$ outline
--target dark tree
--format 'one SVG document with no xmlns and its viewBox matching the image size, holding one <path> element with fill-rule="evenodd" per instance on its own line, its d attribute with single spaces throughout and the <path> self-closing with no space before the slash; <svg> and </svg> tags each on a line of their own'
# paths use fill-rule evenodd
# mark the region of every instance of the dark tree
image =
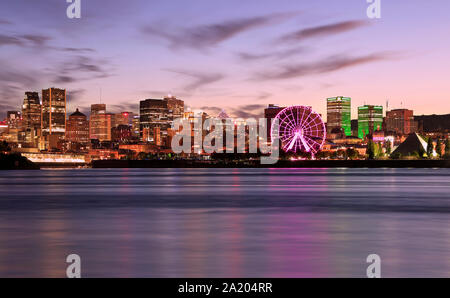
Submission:
<svg viewBox="0 0 450 298">
<path fill-rule="evenodd" d="M 434 146 L 433 145 L 433 141 L 431 137 L 429 139 L 428 137 L 427 149 L 426 153 L 427 153 L 428 158 L 431 158 L 433 153 Z"/>
<path fill-rule="evenodd" d="M 375 145 L 373 141 L 371 140 L 370 140 L 367 145 L 367 154 L 369 159 L 371 160 L 375 158 Z"/>
</svg>

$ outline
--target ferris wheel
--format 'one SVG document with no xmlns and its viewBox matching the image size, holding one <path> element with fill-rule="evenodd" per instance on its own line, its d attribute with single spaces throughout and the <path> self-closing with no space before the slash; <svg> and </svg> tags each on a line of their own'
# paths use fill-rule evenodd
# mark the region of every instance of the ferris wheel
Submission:
<svg viewBox="0 0 450 298">
<path fill-rule="evenodd" d="M 279 138 L 281 148 L 286 152 L 305 152 L 315 154 L 321 150 L 324 144 L 326 137 L 326 130 L 325 125 L 320 115 L 313 111 L 310 107 L 300 106 L 294 106 L 283 109 L 275 118 L 279 121 L 273 121 L 271 129 L 271 134 L 272 142 L 277 138 Z M 276 122 L 278 122 L 278 130 L 275 126 Z"/>
</svg>

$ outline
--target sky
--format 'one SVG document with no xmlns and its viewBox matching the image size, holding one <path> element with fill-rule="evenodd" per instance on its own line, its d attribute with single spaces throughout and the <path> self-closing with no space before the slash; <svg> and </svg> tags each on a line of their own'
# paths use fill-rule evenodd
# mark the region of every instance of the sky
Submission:
<svg viewBox="0 0 450 298">
<path fill-rule="evenodd" d="M 20 109 L 25 91 L 39 91 L 50 87 L 67 88 L 68 114 L 78 108 L 86 113 L 92 103 L 105 103 L 109 112 L 138 111 L 139 101 L 148 98 L 161 98 L 169 94 L 184 100 L 186 106 L 192 109 L 203 109 L 214 117 L 223 109 L 232 117 L 260 117 L 268 104 L 311 106 L 318 112 L 326 116 L 326 97 L 347 96 L 352 98 L 352 117 L 357 118 L 357 107 L 364 104 L 386 105 L 389 100 L 389 108 L 412 108 L 417 115 L 450 113 L 450 20 L 448 16 L 450 4 L 449 0 L 381 0 L 381 19 L 369 19 L 366 14 L 368 3 L 364 0 L 315 0 L 225 0 L 81 0 L 81 19 L 69 19 L 66 14 L 67 0 L 1 0 L 0 5 L 0 114 L 2 118 L 6 111 Z"/>
</svg>

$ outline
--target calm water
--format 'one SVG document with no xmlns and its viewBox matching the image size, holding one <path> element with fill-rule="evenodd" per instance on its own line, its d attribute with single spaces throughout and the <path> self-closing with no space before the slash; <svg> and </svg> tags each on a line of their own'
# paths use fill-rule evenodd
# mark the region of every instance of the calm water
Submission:
<svg viewBox="0 0 450 298">
<path fill-rule="evenodd" d="M 382 276 L 387 277 L 450 277 L 450 170 L 444 169 L 119 169 L 110 170 L 85 169 L 81 170 L 0 171 L 0 277 L 14 277 L 23 276 L 64 277 L 66 268 L 65 257 L 71 253 L 80 254 L 82 261 L 82 276 L 87 277 L 365 277 L 367 255 L 374 253 L 379 254 L 382 260 Z"/>
</svg>

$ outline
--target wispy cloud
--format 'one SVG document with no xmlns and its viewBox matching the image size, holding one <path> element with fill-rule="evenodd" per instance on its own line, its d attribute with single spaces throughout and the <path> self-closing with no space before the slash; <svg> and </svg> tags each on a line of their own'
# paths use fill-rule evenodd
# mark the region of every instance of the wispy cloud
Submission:
<svg viewBox="0 0 450 298">
<path fill-rule="evenodd" d="M 351 31 L 371 24 L 367 21 L 358 20 L 356 21 L 347 21 L 341 22 L 320 26 L 307 28 L 291 33 L 290 33 L 283 36 L 278 40 L 283 41 L 291 42 L 294 41 L 301 41 L 309 38 L 324 37 L 346 32 Z"/>
<path fill-rule="evenodd" d="M 206 85 L 208 85 L 218 81 L 226 77 L 222 74 L 218 73 L 205 73 L 192 71 L 172 69 L 164 69 L 164 70 L 185 76 L 189 77 L 193 79 L 194 80 L 183 88 L 187 91 L 193 91 L 197 89 Z"/>
<path fill-rule="evenodd" d="M 292 57 L 306 52 L 306 48 L 302 46 L 303 47 L 298 47 L 292 48 L 276 51 L 269 51 L 265 53 L 260 53 L 256 54 L 247 52 L 241 52 L 237 53 L 238 58 L 243 61 L 254 62 L 262 60 L 271 59 L 280 60 Z"/>
<path fill-rule="evenodd" d="M 350 21 L 346 21 L 329 24 L 321 26 L 312 27 L 304 29 L 282 36 L 279 40 L 280 41 L 290 42 L 295 41 L 301 41 L 305 39 L 330 36 L 350 31 L 366 26 L 370 24 L 368 21 L 362 20 L 352 20 Z"/>
<path fill-rule="evenodd" d="M 227 107 L 223 109 L 218 107 L 214 106 L 203 106 L 199 108 L 199 109 L 204 111 L 210 115 L 215 117 L 223 110 L 232 118 L 242 118 L 246 119 L 251 118 L 259 118 L 263 116 L 263 112 L 266 105 L 258 104 L 249 104 L 247 105 L 243 105 L 231 107 Z"/>
<path fill-rule="evenodd" d="M 43 35 L 28 34 L 22 35 L 7 35 L 1 34 L 0 37 L 0 46 L 4 46 L 9 45 L 23 47 L 35 46 L 39 46 L 41 47 L 46 45 L 49 40 L 51 40 L 51 37 Z"/>
<path fill-rule="evenodd" d="M 236 19 L 213 24 L 204 25 L 176 30 L 161 29 L 161 26 L 149 25 L 141 28 L 142 33 L 148 35 L 162 38 L 168 41 L 171 48 L 175 49 L 180 48 L 186 48 L 203 49 L 215 46 L 237 35 L 250 30 L 280 22 L 286 20 L 294 15 L 294 13 L 279 13 L 270 15 L 246 18 Z"/>
<path fill-rule="evenodd" d="M 383 53 L 377 53 L 363 56 L 351 57 L 342 55 L 340 56 L 333 56 L 321 61 L 312 63 L 291 64 L 282 66 L 281 68 L 263 73 L 256 74 L 254 78 L 256 80 L 274 80 L 289 79 L 293 78 L 319 74 L 328 73 L 347 68 L 394 58 L 394 54 L 385 52 Z"/>
<path fill-rule="evenodd" d="M 12 25 L 13 23 L 5 19 L 0 19 L 0 25 Z"/>
<path fill-rule="evenodd" d="M 58 74 L 54 76 L 52 83 L 63 84 L 72 83 L 83 80 L 92 79 L 105 78 L 111 76 L 112 69 L 110 64 L 107 60 L 103 59 L 96 59 L 92 57 L 84 55 L 77 55 L 69 58 L 59 65 L 54 67 L 56 69 L 52 72 Z"/>
</svg>

